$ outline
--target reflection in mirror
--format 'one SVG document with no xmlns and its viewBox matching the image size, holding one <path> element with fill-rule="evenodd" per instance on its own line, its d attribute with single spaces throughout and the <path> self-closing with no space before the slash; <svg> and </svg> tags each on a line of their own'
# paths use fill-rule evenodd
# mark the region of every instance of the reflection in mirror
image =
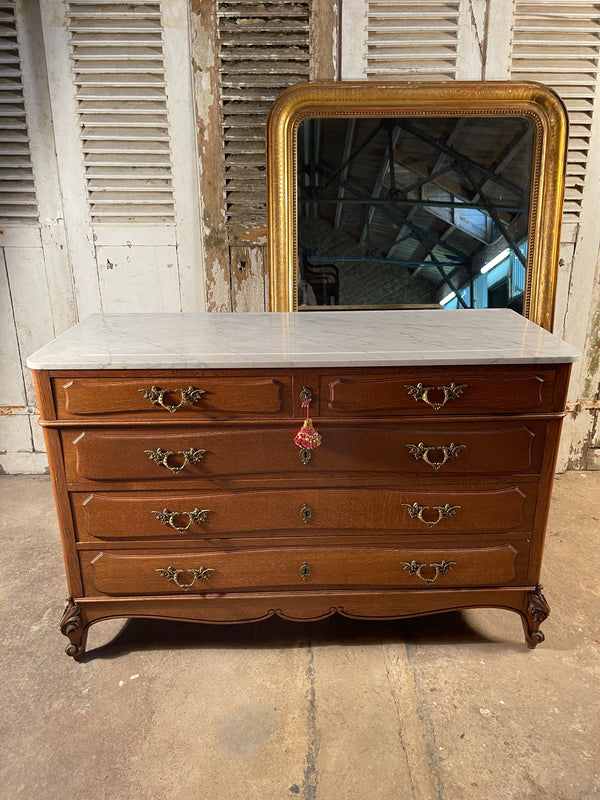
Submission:
<svg viewBox="0 0 600 800">
<path fill-rule="evenodd" d="M 299 123 L 297 135 L 297 179 L 298 307 L 425 306 L 434 305 L 446 308 L 509 307 L 523 314 L 526 273 L 535 126 L 527 116 L 464 116 L 338 117 L 307 118 Z"/>
</svg>

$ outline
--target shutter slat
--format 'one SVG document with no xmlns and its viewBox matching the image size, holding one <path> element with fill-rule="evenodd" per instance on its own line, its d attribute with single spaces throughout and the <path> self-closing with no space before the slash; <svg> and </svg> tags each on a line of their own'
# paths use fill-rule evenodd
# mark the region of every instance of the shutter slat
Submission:
<svg viewBox="0 0 600 800">
<path fill-rule="evenodd" d="M 225 158 L 225 196 L 226 214 L 230 224 L 264 228 L 266 221 L 265 132 L 266 118 L 274 100 L 285 87 L 309 78 L 309 46 L 310 0 L 287 2 L 283 0 L 263 0 L 259 3 L 248 0 L 217 0 L 217 13 L 219 44 L 219 82 Z"/>
<path fill-rule="evenodd" d="M 564 99 L 570 117 L 564 211 L 564 221 L 577 222 L 581 213 L 587 164 L 589 153 L 597 79 L 600 68 L 600 8 L 597 3 L 553 1 L 547 2 L 522 2 L 516 1 L 514 11 L 511 77 L 538 80 L 554 88 Z"/>
<path fill-rule="evenodd" d="M 16 24 L 14 2 L 4 2 L 1 7 L 0 23 L 0 224 L 23 224 L 30 225 L 38 222 L 38 212 L 28 134 L 21 76 L 21 66 Z"/>
<path fill-rule="evenodd" d="M 162 12 L 159 0 L 140 0 L 134 3 L 123 0 L 72 0 L 69 4 L 69 32 L 83 153 L 91 215 L 94 222 L 106 220 L 167 222 L 174 220 L 174 205 L 171 178 L 170 140 L 166 100 L 162 30 Z"/>
<path fill-rule="evenodd" d="M 434 80 L 455 79 L 457 71 L 457 51 L 460 2 L 430 0 L 424 3 L 413 0 L 396 0 L 389 2 L 382 0 L 371 0 L 368 4 L 367 29 L 367 61 L 366 72 L 368 78 L 399 80 L 403 79 Z"/>
</svg>

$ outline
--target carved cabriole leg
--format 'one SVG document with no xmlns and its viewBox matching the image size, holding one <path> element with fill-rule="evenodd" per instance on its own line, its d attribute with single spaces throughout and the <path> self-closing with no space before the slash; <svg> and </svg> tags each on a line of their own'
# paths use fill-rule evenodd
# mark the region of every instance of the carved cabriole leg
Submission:
<svg viewBox="0 0 600 800">
<path fill-rule="evenodd" d="M 80 605 L 74 602 L 73 597 L 67 597 L 67 605 L 59 623 L 61 632 L 69 638 L 70 642 L 65 648 L 66 654 L 72 657 L 77 661 L 81 660 L 84 654 L 87 635 L 87 627 L 84 626 L 83 613 Z"/>
<path fill-rule="evenodd" d="M 548 616 L 550 612 L 550 607 L 545 597 L 542 592 L 542 586 L 538 585 L 534 591 L 529 593 L 527 599 L 527 607 L 523 617 L 523 625 L 527 646 L 531 649 L 535 648 L 537 644 L 543 642 L 545 638 L 544 634 L 539 630 L 540 625 Z"/>
</svg>

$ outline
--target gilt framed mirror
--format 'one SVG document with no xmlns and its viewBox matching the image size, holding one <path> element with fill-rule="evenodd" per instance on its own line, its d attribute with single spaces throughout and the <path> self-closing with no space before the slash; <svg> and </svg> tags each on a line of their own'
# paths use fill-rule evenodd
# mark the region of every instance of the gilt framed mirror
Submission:
<svg viewBox="0 0 600 800">
<path fill-rule="evenodd" d="M 516 82 L 387 83 L 318 82 L 293 85 L 275 100 L 267 124 L 268 256 L 271 311 L 436 307 L 441 309 L 509 307 L 551 330 L 556 289 L 567 133 L 566 111 L 556 93 L 541 84 Z"/>
</svg>

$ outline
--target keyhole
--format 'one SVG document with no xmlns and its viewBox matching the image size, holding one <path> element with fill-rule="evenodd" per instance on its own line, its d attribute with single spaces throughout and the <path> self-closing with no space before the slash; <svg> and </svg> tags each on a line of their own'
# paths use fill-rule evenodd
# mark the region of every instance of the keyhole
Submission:
<svg viewBox="0 0 600 800">
<path fill-rule="evenodd" d="M 242 272 L 246 267 L 247 262 L 245 261 L 240 261 L 238 265 L 238 271 Z"/>
</svg>

